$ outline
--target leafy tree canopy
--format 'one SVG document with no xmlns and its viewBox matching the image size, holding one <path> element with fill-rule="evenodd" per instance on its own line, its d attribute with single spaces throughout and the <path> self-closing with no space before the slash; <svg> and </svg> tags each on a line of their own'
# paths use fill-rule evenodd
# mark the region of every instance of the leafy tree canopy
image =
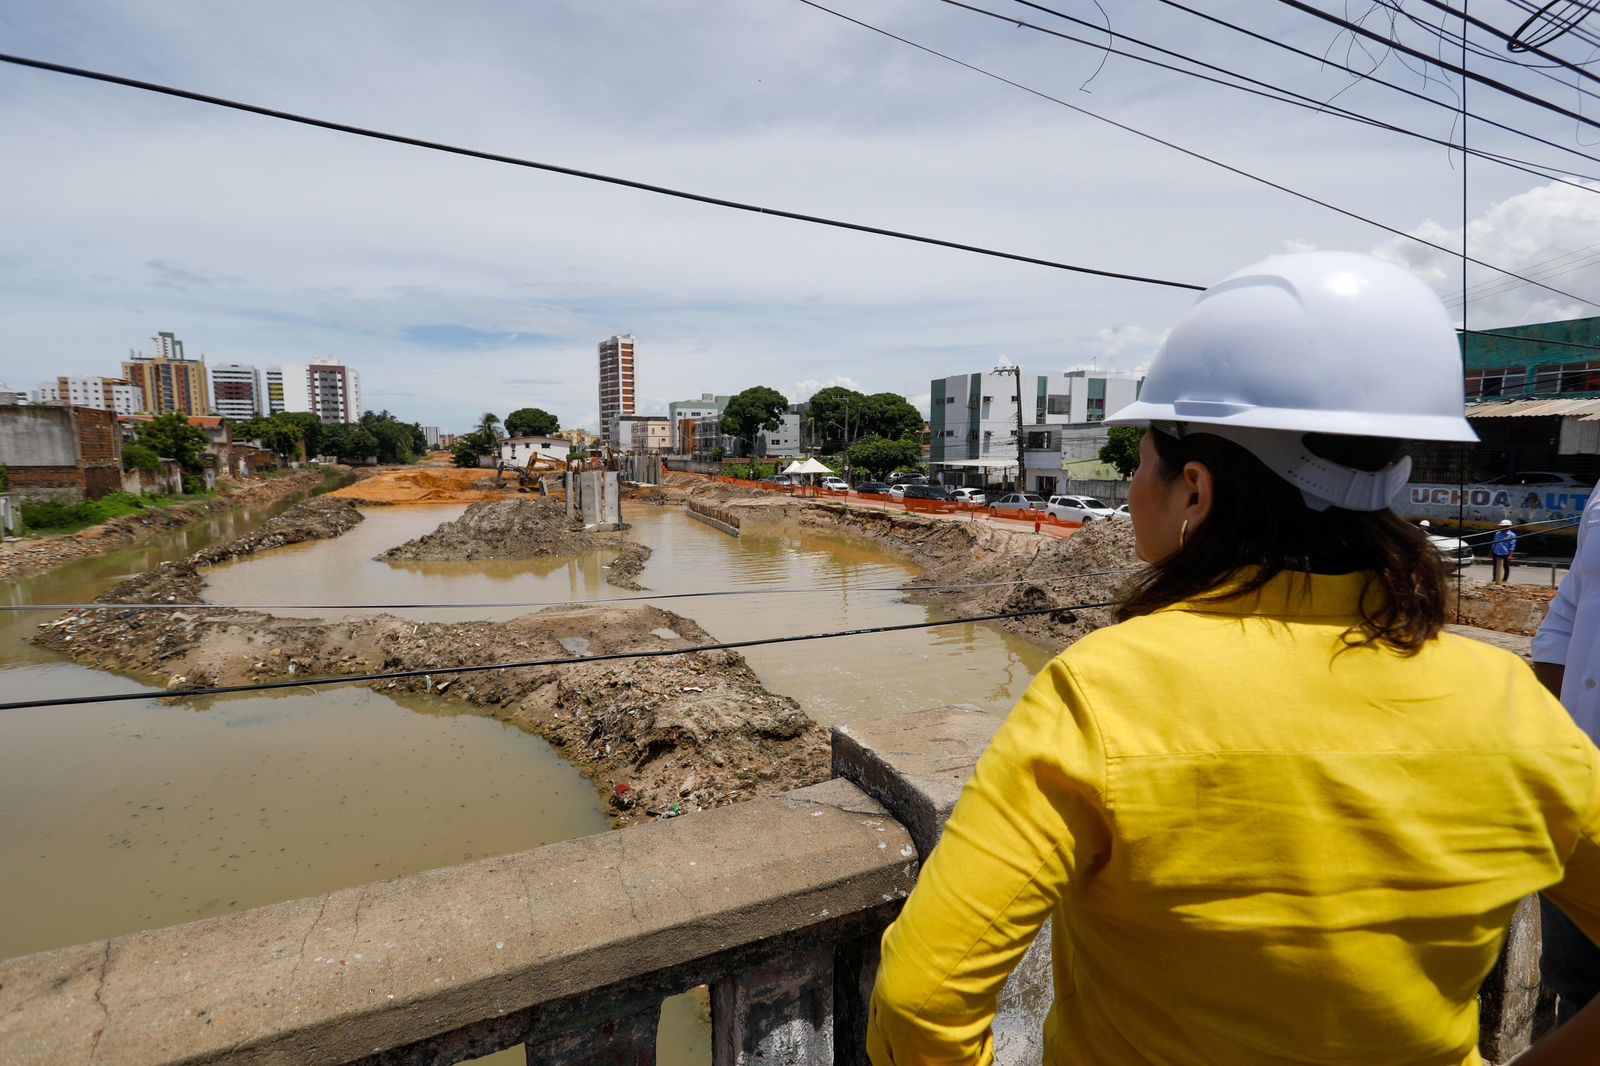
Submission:
<svg viewBox="0 0 1600 1066">
<path fill-rule="evenodd" d="M 372 437 L 375 443 L 374 453 L 379 462 L 388 464 L 409 462 L 424 451 L 426 446 L 425 437 L 419 425 L 412 423 L 402 423 L 386 410 L 376 412 L 367 412 L 363 414 L 358 425 Z"/>
<path fill-rule="evenodd" d="M 733 397 L 724 410 L 720 423 L 721 432 L 741 438 L 745 441 L 744 448 L 751 448 L 757 433 L 764 429 L 775 430 L 781 425 L 781 417 L 789 405 L 787 398 L 775 390 L 764 386 L 755 386 L 741 392 Z"/>
<path fill-rule="evenodd" d="M 551 436 L 560 431 L 559 421 L 556 416 L 540 408 L 526 407 L 514 411 L 507 415 L 504 424 L 507 433 L 512 436 Z"/>
<path fill-rule="evenodd" d="M 452 462 L 456 467 L 467 468 L 477 466 L 482 452 L 482 439 L 476 434 L 469 434 L 457 440 L 452 452 Z"/>
<path fill-rule="evenodd" d="M 1130 478 L 1139 465 L 1139 444 L 1144 430 L 1134 427 L 1114 426 L 1108 428 L 1109 440 L 1098 452 L 1099 461 L 1113 465 L 1124 479 Z"/>
<path fill-rule="evenodd" d="M 152 450 L 160 457 L 175 460 L 186 473 L 198 473 L 202 468 L 208 440 L 203 431 L 189 424 L 184 414 L 168 413 L 139 424 L 136 431 L 138 443 Z"/>
<path fill-rule="evenodd" d="M 498 416 L 491 412 L 486 412 L 479 417 L 473 432 L 489 442 L 495 442 L 498 438 L 498 427 L 500 423 Z"/>
<path fill-rule="evenodd" d="M 124 471 L 139 470 L 155 474 L 160 468 L 160 459 L 155 451 L 143 444 L 137 443 L 132 443 L 124 446 L 122 450 L 122 463 Z"/>
<path fill-rule="evenodd" d="M 888 440 L 878 436 L 872 436 L 857 442 L 849 447 L 847 454 L 850 463 L 855 469 L 865 471 L 875 479 L 881 479 L 894 470 L 916 469 L 921 466 L 922 453 L 919 443 L 914 440 Z"/>
<path fill-rule="evenodd" d="M 888 392 L 869 395 L 841 386 L 831 386 L 818 391 L 809 401 L 809 414 L 820 445 L 825 450 L 836 450 L 868 436 L 878 436 L 888 440 L 897 440 L 918 435 L 924 424 L 924 418 L 902 395 Z"/>
</svg>

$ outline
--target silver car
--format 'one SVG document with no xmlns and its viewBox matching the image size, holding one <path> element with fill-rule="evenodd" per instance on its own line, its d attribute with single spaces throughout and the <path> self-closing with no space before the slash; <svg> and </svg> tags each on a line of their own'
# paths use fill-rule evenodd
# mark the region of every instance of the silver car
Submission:
<svg viewBox="0 0 1600 1066">
<path fill-rule="evenodd" d="M 1030 493 L 1012 493 L 1004 496 L 998 501 L 989 505 L 990 509 L 996 511 L 1015 511 L 1032 510 L 1043 511 L 1046 507 L 1046 500 L 1041 496 Z"/>
<path fill-rule="evenodd" d="M 1112 518 L 1116 513 L 1096 498 L 1084 496 L 1058 495 L 1050 497 L 1046 509 L 1051 516 L 1067 521 L 1085 523 Z"/>
</svg>

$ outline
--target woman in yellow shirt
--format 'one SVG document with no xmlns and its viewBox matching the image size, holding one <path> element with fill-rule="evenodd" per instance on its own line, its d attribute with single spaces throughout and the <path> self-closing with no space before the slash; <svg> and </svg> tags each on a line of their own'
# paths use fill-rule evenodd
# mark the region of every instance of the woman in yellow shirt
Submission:
<svg viewBox="0 0 1600 1066">
<path fill-rule="evenodd" d="M 1314 253 L 1266 260 L 1211 287 L 1176 328 L 1150 370 L 1138 402 L 1107 422 L 1148 426 L 1129 497 L 1138 552 L 1151 565 L 1130 590 L 1116 624 L 1078 641 L 1039 675 L 982 758 L 901 916 L 886 933 L 868 1035 L 874 1063 L 989 1063 L 992 1022 L 1001 985 L 1049 918 L 1056 998 L 1044 1030 L 1049 1064 L 1478 1063 L 1475 991 L 1493 964 L 1516 901 L 1542 889 L 1593 937 L 1600 940 L 1600 754 L 1515 656 L 1445 632 L 1445 572 L 1425 536 L 1386 508 L 1411 471 L 1401 441 L 1475 439 L 1464 418 L 1457 341 L 1438 299 L 1407 272 L 1361 255 Z"/>
</svg>

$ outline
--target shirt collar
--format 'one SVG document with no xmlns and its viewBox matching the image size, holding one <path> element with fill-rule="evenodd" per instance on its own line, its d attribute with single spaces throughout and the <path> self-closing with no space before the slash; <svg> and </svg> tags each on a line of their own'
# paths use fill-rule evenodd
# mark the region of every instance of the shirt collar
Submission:
<svg viewBox="0 0 1600 1066">
<path fill-rule="evenodd" d="M 1211 594 L 1179 602 L 1162 609 L 1237 616 L 1252 615 L 1339 619 L 1359 621 L 1362 617 L 1361 604 L 1364 590 L 1369 608 L 1382 604 L 1383 592 L 1368 572 L 1328 575 L 1283 570 L 1272 578 L 1262 588 L 1249 593 L 1218 599 Z M 1255 567 L 1247 567 L 1240 570 L 1219 588 L 1219 592 L 1244 584 L 1257 572 Z"/>
</svg>

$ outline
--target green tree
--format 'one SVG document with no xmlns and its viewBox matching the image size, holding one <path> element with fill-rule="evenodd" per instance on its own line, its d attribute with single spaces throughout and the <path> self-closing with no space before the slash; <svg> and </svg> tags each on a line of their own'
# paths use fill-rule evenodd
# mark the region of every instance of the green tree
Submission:
<svg viewBox="0 0 1600 1066">
<path fill-rule="evenodd" d="M 137 431 L 138 443 L 154 451 L 159 457 L 174 459 L 186 473 L 198 473 L 203 467 L 208 440 L 204 432 L 190 424 L 184 414 L 168 413 L 138 425 Z"/>
<path fill-rule="evenodd" d="M 386 410 L 376 412 L 365 412 L 357 425 L 375 441 L 375 455 L 380 463 L 408 463 L 423 449 L 415 446 L 416 437 L 420 435 L 420 427 L 401 422 Z"/>
<path fill-rule="evenodd" d="M 122 450 L 122 463 L 124 471 L 139 470 L 155 474 L 160 468 L 160 459 L 155 451 L 143 444 L 137 443 L 132 443 L 124 446 Z"/>
<path fill-rule="evenodd" d="M 490 412 L 486 412 L 479 417 L 473 431 L 484 440 L 492 443 L 498 440 L 498 427 L 500 423 L 499 417 Z"/>
<path fill-rule="evenodd" d="M 540 408 L 526 407 L 514 411 L 506 416 L 504 423 L 507 434 L 511 436 L 551 436 L 560 431 L 560 423 L 556 416 Z"/>
<path fill-rule="evenodd" d="M 834 450 L 869 434 L 864 421 L 867 410 L 867 397 L 858 391 L 841 386 L 830 386 L 817 391 L 807 403 L 815 434 L 824 450 Z"/>
<path fill-rule="evenodd" d="M 453 449 L 452 456 L 453 465 L 462 468 L 468 468 L 477 466 L 482 452 L 482 439 L 475 433 L 464 436 L 458 440 Z"/>
<path fill-rule="evenodd" d="M 721 417 L 720 428 L 723 433 L 742 438 L 746 443 L 746 448 L 753 448 L 754 437 L 762 430 L 776 430 L 781 424 L 781 417 L 789 405 L 788 400 L 775 390 L 764 386 L 755 386 L 740 392 L 730 400 Z"/>
<path fill-rule="evenodd" d="M 914 440 L 888 440 L 878 436 L 870 436 L 850 446 L 847 453 L 851 466 L 857 470 L 867 471 L 874 479 L 881 479 L 892 471 L 918 468 L 921 464 L 921 446 Z"/>
<path fill-rule="evenodd" d="M 889 440 L 900 440 L 917 437 L 925 424 L 922 414 L 901 395 L 890 392 L 882 392 L 865 397 L 864 427 L 869 435 L 874 434 Z"/>
<path fill-rule="evenodd" d="M 1139 465 L 1139 444 L 1144 430 L 1134 427 L 1113 426 L 1108 428 L 1109 441 L 1101 448 L 1098 454 L 1100 461 L 1114 466 L 1123 479 L 1130 478 Z"/>
</svg>

